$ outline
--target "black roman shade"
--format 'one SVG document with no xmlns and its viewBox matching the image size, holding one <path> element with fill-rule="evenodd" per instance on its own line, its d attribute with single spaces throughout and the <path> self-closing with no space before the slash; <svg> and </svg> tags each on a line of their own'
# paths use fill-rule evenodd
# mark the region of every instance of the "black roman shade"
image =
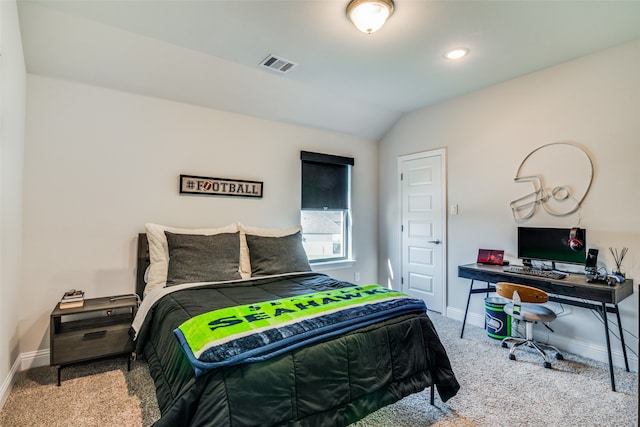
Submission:
<svg viewBox="0 0 640 427">
<path fill-rule="evenodd" d="M 354 165 L 354 158 L 326 154 L 301 151 L 302 171 L 302 193 L 301 210 L 309 209 L 342 210 L 349 209 L 350 191 L 350 167 Z"/>
</svg>

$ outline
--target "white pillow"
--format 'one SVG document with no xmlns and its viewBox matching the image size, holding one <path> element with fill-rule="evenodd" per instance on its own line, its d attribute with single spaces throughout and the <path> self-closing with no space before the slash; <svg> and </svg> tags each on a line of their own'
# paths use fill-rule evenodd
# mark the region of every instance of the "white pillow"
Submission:
<svg viewBox="0 0 640 427">
<path fill-rule="evenodd" d="M 243 278 L 251 277 L 251 266 L 248 246 L 246 240 L 246 234 L 267 237 L 281 237 L 291 235 L 301 231 L 303 226 L 299 225 L 283 228 L 265 228 L 250 226 L 246 226 L 240 223 L 236 223 L 240 231 L 240 272 Z"/>
<path fill-rule="evenodd" d="M 164 232 L 167 231 L 177 234 L 210 235 L 225 233 L 234 233 L 238 232 L 238 227 L 236 223 L 230 224 L 226 226 L 218 228 L 184 229 L 150 223 L 146 223 L 145 226 L 149 247 L 149 253 L 150 263 L 147 283 L 145 288 L 144 295 L 148 294 L 152 290 L 157 287 L 164 287 L 166 284 L 169 259 L 168 243 Z"/>
</svg>

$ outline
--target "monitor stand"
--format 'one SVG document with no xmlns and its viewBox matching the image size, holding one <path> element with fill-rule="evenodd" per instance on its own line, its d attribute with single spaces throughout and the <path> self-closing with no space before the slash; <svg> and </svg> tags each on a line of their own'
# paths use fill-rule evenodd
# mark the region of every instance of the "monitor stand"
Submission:
<svg viewBox="0 0 640 427">
<path fill-rule="evenodd" d="M 532 269 L 534 268 L 531 259 L 522 259 L 523 267 L 525 268 Z M 556 264 L 553 260 L 551 263 L 551 271 L 555 271 L 556 269 Z M 544 270 L 546 270 L 546 268 L 541 268 Z"/>
</svg>

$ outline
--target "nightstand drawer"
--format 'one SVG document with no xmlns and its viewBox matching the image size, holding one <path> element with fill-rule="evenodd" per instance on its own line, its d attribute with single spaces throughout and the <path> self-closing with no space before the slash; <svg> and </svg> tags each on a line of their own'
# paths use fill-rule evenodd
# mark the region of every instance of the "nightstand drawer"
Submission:
<svg viewBox="0 0 640 427">
<path fill-rule="evenodd" d="M 98 328 L 87 329 L 64 333 L 56 335 L 53 341 L 52 362 L 53 365 L 58 365 L 118 354 L 122 354 L 133 351 L 133 344 L 128 333 L 130 324 L 119 324 L 117 325 L 111 325 Z"/>
</svg>

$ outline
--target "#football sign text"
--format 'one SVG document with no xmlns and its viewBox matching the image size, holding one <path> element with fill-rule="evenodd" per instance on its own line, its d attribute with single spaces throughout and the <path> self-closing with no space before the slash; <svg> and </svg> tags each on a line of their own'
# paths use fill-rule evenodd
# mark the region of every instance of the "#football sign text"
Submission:
<svg viewBox="0 0 640 427">
<path fill-rule="evenodd" d="M 181 175 L 180 176 L 180 193 L 189 194 L 217 195 L 224 196 L 258 197 L 261 198 L 263 193 L 263 182 L 255 181 L 240 180 Z"/>
</svg>

